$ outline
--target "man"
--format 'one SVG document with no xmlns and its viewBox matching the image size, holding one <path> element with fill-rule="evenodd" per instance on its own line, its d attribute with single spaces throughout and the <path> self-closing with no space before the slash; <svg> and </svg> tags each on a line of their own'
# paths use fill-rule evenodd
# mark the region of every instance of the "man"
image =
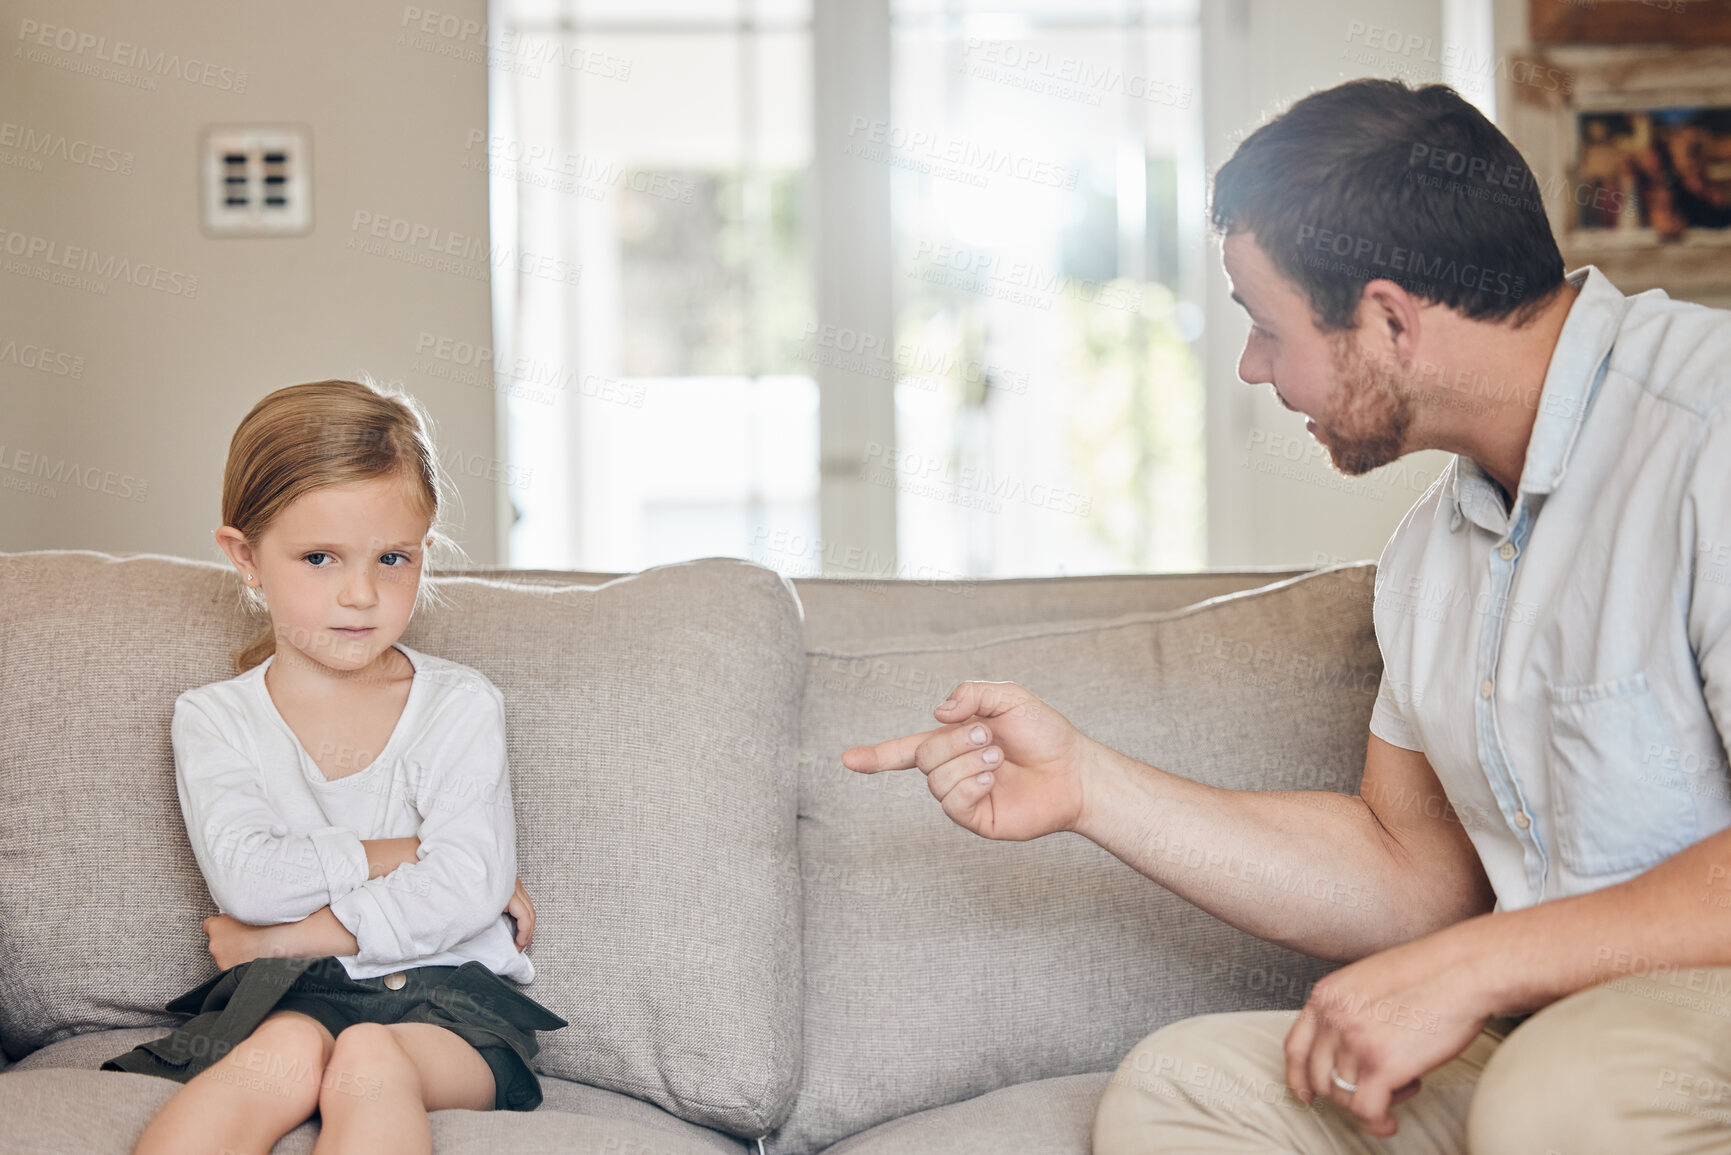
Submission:
<svg viewBox="0 0 1731 1155">
<path fill-rule="evenodd" d="M 1216 177 L 1212 211 L 1233 293 L 1253 322 L 1239 368 L 1245 382 L 1270 384 L 1349 476 L 1431 447 L 1458 455 L 1403 519 L 1380 557 L 1373 619 L 1384 663 L 1359 794 L 1219 791 L 1104 748 L 1014 683 L 963 683 L 935 712 L 940 728 L 844 753 L 859 773 L 918 767 L 952 820 L 985 838 L 1021 840 L 1072 829 L 1222 920 L 1312 955 L 1352 962 L 1317 983 L 1302 1011 L 1203 1015 L 1156 1031 L 1124 1060 L 1097 1109 L 1095 1155 L 1166 1152 L 1670 1153 L 1731 1150 L 1731 812 L 1724 743 L 1731 712 L 1731 314 L 1646 293 L 1626 298 L 1592 266 L 1564 277 L 1560 255 L 1519 152 L 1479 113 L 1448 87 L 1361 80 L 1309 96 L 1248 137 Z M 1370 910 L 1214 890 L 1154 849 L 1174 839 L 1391 895 Z M 1209 1067 L 1205 1090 L 1178 1074 Z"/>
</svg>

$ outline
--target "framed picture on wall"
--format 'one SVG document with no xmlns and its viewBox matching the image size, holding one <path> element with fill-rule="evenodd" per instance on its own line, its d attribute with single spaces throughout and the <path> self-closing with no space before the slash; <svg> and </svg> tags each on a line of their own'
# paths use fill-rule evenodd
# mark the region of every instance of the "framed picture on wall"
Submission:
<svg viewBox="0 0 1731 1155">
<path fill-rule="evenodd" d="M 1534 45 L 1663 43 L 1697 45 L 1720 43 L 1731 44 L 1731 0 L 1529 0 L 1529 34 Z"/>
<path fill-rule="evenodd" d="M 1676 295 L 1715 301 L 1731 297 L 1731 48 L 1625 47 L 1562 47 L 1539 51 L 1526 59 L 1529 69 L 1548 69 L 1567 81 L 1550 87 L 1519 86 L 1504 127 L 1532 165 L 1535 184 L 1569 267 L 1596 264 L 1626 293 L 1659 286 Z"/>
</svg>

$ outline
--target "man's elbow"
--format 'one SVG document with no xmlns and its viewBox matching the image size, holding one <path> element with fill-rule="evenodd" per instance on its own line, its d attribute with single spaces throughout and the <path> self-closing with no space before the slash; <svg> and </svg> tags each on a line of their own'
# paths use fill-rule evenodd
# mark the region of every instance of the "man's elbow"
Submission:
<svg viewBox="0 0 1731 1155">
<path fill-rule="evenodd" d="M 1392 946 L 1423 937 L 1493 910 L 1497 898 L 1481 871 L 1475 880 L 1468 871 L 1440 872 L 1426 885 L 1415 886 L 1402 901 L 1402 909 L 1395 912 L 1389 923 L 1395 931 L 1387 945 Z"/>
</svg>

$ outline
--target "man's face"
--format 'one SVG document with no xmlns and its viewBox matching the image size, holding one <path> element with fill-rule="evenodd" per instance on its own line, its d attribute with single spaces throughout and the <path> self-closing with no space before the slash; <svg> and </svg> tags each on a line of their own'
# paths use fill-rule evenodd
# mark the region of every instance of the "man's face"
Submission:
<svg viewBox="0 0 1731 1155">
<path fill-rule="evenodd" d="M 1396 460 L 1409 450 L 1404 441 L 1412 419 L 1412 399 L 1396 371 L 1366 354 L 1356 330 L 1331 335 L 1318 329 L 1301 290 L 1279 271 L 1247 231 L 1227 235 L 1223 245 L 1223 262 L 1234 297 L 1248 312 L 1253 325 L 1239 364 L 1239 376 L 1249 384 L 1271 384 L 1282 406 L 1307 416 L 1306 428 L 1328 450 L 1333 468 L 1347 476 L 1357 476 Z"/>
</svg>

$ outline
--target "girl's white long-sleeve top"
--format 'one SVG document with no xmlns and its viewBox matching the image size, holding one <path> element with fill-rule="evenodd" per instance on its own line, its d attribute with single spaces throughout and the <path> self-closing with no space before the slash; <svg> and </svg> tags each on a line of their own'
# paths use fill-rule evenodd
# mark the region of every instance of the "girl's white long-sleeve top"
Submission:
<svg viewBox="0 0 1731 1155">
<path fill-rule="evenodd" d="M 527 984 L 534 980 L 532 961 L 515 946 L 510 917 L 503 912 L 516 887 L 515 828 L 506 753 L 503 695 L 475 669 L 397 644 L 416 669 L 405 707 L 385 747 L 361 771 L 328 781 L 276 708 L 263 679 L 275 656 L 235 678 L 187 690 L 176 699 L 171 730 L 179 798 L 195 857 L 219 910 L 247 924 L 262 925 L 299 921 L 327 905 L 358 942 L 356 954 L 338 957 L 352 979 L 371 978 L 411 967 L 479 961 L 496 974 Z M 418 860 L 371 881 L 362 840 L 419 836 Z"/>
</svg>

